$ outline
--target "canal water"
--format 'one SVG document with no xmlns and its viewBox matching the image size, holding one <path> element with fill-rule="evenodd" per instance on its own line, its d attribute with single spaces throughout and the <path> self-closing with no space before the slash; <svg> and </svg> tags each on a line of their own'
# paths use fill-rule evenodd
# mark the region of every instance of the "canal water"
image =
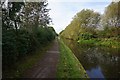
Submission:
<svg viewBox="0 0 120 80">
<path fill-rule="evenodd" d="M 120 78 L 120 49 L 117 49 L 105 47 L 89 46 L 83 46 L 72 40 L 66 39 L 64 39 L 65 44 L 69 47 L 78 59 L 83 66 L 87 73 L 90 78 Z"/>
</svg>

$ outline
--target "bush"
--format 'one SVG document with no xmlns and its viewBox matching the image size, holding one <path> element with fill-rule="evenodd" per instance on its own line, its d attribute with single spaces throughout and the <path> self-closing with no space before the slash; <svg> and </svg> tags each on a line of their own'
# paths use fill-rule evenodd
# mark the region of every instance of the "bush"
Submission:
<svg viewBox="0 0 120 80">
<path fill-rule="evenodd" d="M 17 44 L 16 46 L 17 42 L 16 39 L 14 38 L 16 38 L 15 35 L 12 30 L 10 30 L 8 31 L 3 33 L 2 36 L 2 48 L 3 60 L 2 64 L 3 62 L 3 69 L 5 66 L 4 65 L 7 65 L 8 66 L 14 63 L 15 63 L 15 62 L 17 59 L 18 54 L 17 50 L 17 46 L 16 48 Z"/>
<path fill-rule="evenodd" d="M 79 35 L 79 39 L 81 39 L 88 40 L 92 38 L 96 38 L 97 36 L 90 33 L 82 33 Z"/>
<path fill-rule="evenodd" d="M 18 60 L 27 55 L 33 51 L 35 51 L 36 47 L 37 48 L 43 47 L 46 44 L 54 39 L 55 39 L 55 33 L 54 29 L 46 27 L 38 27 L 38 29 L 33 33 L 28 33 L 27 30 L 23 29 L 19 29 L 17 33 L 16 32 L 15 30 L 3 30 L 3 35 L 2 33 L 3 40 L 2 44 L 3 50 L 3 65 L 4 69 L 6 67 L 13 66 Z"/>
</svg>

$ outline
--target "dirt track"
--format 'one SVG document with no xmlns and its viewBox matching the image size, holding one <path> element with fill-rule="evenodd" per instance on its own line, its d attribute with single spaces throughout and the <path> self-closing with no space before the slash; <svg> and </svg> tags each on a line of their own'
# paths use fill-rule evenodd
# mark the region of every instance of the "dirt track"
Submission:
<svg viewBox="0 0 120 80">
<path fill-rule="evenodd" d="M 56 39 L 53 43 L 53 45 L 51 47 L 45 54 L 38 62 L 38 63 L 34 65 L 31 69 L 27 70 L 23 76 L 25 78 L 56 78 L 57 64 L 59 60 L 59 48 L 57 40 Z"/>
</svg>

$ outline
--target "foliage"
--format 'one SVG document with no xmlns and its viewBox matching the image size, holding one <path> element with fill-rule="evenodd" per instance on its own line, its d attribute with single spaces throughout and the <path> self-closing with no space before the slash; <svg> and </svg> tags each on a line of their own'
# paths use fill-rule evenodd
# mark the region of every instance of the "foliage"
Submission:
<svg viewBox="0 0 120 80">
<path fill-rule="evenodd" d="M 83 40 L 85 39 L 81 39 L 77 41 L 81 46 L 95 46 L 98 41 L 95 39 Z"/>
<path fill-rule="evenodd" d="M 83 9 L 83 10 L 77 13 L 70 24 L 68 25 L 64 31 L 65 32 L 62 32 L 61 36 L 63 36 L 69 38 L 73 38 L 75 40 L 78 38 L 79 34 L 83 33 L 88 32 L 92 34 L 93 34 L 97 33 L 95 31 L 96 29 L 99 25 L 100 18 L 100 14 L 96 12 L 92 11 L 94 10 L 87 9 Z"/>
<path fill-rule="evenodd" d="M 102 46 L 115 48 L 120 48 L 120 42 L 117 41 L 113 39 L 104 39 L 106 40 L 103 39 L 97 42 L 96 43 L 97 46 Z"/>
<path fill-rule="evenodd" d="M 97 36 L 90 33 L 85 32 L 87 33 L 82 33 L 79 35 L 79 39 L 83 39 L 88 40 L 94 38 L 98 37 Z"/>
<path fill-rule="evenodd" d="M 114 27 L 119 27 L 120 26 L 119 22 L 120 24 L 120 10 L 119 12 L 120 5 L 120 1 L 118 2 L 113 2 L 109 5 L 107 7 L 105 10 L 104 14 L 102 19 L 105 26 Z"/>
<path fill-rule="evenodd" d="M 95 12 L 92 10 L 86 9 L 84 9 L 78 13 L 77 14 L 74 18 L 75 19 L 79 19 L 77 20 L 81 23 L 80 27 L 85 28 L 89 27 L 92 28 L 96 28 L 98 25 L 98 23 L 100 19 L 100 14 L 96 12 Z"/>
<path fill-rule="evenodd" d="M 120 1 L 118 2 L 113 2 L 109 5 L 107 6 L 101 20 L 102 22 L 103 27 L 104 31 L 106 34 L 107 37 L 109 34 L 109 37 L 114 37 L 112 36 L 116 37 L 120 35 L 120 10 L 119 12 L 120 6 Z"/>
<path fill-rule="evenodd" d="M 88 45 L 93 46 L 95 45 L 104 46 L 118 48 L 119 48 L 120 34 L 120 9 L 119 11 L 120 7 L 120 1 L 116 2 L 111 2 L 105 9 L 105 11 L 103 15 L 100 14 L 92 10 L 88 9 L 84 9 L 77 13 L 71 22 L 60 35 L 61 37 L 65 38 L 69 38 L 75 40 L 76 40 L 82 45 Z M 112 40 L 109 40 L 110 39 Z"/>
<path fill-rule="evenodd" d="M 81 46 L 98 46 L 109 47 L 116 48 L 120 48 L 120 42 L 116 41 L 117 40 L 104 38 L 102 39 L 88 39 L 90 40 L 81 39 L 77 41 Z"/>
<path fill-rule="evenodd" d="M 49 9 L 46 8 L 48 4 L 46 3 L 48 2 L 45 1 L 36 3 L 28 2 L 30 3 L 24 2 L 8 2 L 8 7 L 5 7 L 3 3 L 2 10 L 2 38 L 3 58 L 3 75 L 5 71 L 13 67 L 15 63 L 16 63 L 24 57 L 29 55 L 30 54 L 38 48 L 42 48 L 45 45 L 50 42 L 54 39 L 55 39 L 56 33 L 53 27 L 46 26 L 51 22 L 48 12 L 49 12 Z"/>
</svg>

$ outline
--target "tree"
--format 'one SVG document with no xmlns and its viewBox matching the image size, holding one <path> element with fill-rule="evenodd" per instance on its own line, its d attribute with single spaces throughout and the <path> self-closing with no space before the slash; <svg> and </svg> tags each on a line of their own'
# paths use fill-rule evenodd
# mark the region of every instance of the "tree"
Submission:
<svg viewBox="0 0 120 80">
<path fill-rule="evenodd" d="M 86 9 L 86 10 L 84 9 L 78 13 L 77 13 L 77 15 L 74 17 L 79 20 L 78 21 L 80 22 L 81 31 L 82 29 L 85 29 L 85 31 L 87 31 L 90 32 L 92 30 L 92 31 L 97 28 L 99 26 L 99 21 L 100 21 L 100 14 L 96 12 L 94 12 L 93 10 Z M 92 29 L 93 29 L 93 30 Z"/>
<path fill-rule="evenodd" d="M 15 66 L 13 65 L 23 57 L 27 56 L 37 49 L 42 47 L 46 44 L 51 41 L 55 38 L 55 33 L 56 33 L 52 27 L 50 28 L 49 29 L 48 25 L 51 21 L 50 17 L 49 16 L 49 9 L 46 8 L 48 4 L 46 1 L 42 1 L 44 2 L 9 2 L 7 3 L 8 7 L 2 7 L 2 42 L 3 60 L 3 73 L 5 69 L 6 70 L 9 70 L 11 66 Z M 4 76 L 6 77 L 5 74 Z"/>
<path fill-rule="evenodd" d="M 2 8 L 3 15 L 2 13 L 3 18 L 2 21 L 4 26 L 5 24 L 6 28 L 6 29 L 11 28 L 15 30 L 17 34 L 17 31 L 20 26 L 19 24 L 21 21 L 20 16 L 21 18 L 20 14 L 21 8 L 24 4 L 24 2 L 18 2 L 20 3 L 16 2 L 8 2 L 8 7 L 4 8 Z"/>
<path fill-rule="evenodd" d="M 23 16 L 25 28 L 30 32 L 33 32 L 30 30 L 34 30 L 34 28 L 36 32 L 37 27 L 38 27 L 42 26 L 47 27 L 47 23 L 48 25 L 51 21 L 51 20 L 48 13 L 50 9 L 48 9 L 45 7 L 49 4 L 45 1 L 41 2 L 26 2 L 23 13 L 24 13 L 24 16 Z"/>
<path fill-rule="evenodd" d="M 120 25 L 119 22 L 120 24 L 120 20 L 119 13 L 120 15 L 119 11 L 119 8 L 120 4 L 119 6 L 120 2 L 113 2 L 108 6 L 106 7 L 105 12 L 103 16 L 103 20 L 105 23 L 106 24 L 111 27 L 116 27 L 120 26 Z"/>
<path fill-rule="evenodd" d="M 119 2 L 112 2 L 110 5 L 107 6 L 105 10 L 103 17 L 102 17 L 102 24 L 103 24 L 103 27 L 104 29 L 109 29 L 110 32 L 108 32 L 110 35 L 113 35 L 112 33 L 114 33 L 114 36 L 117 36 L 120 35 L 120 11 L 119 10 L 120 9 L 120 1 Z M 111 31 L 110 30 L 111 30 Z M 111 33 L 110 33 L 111 32 Z"/>
<path fill-rule="evenodd" d="M 61 35 L 66 37 L 67 38 L 73 38 L 77 39 L 80 34 L 83 33 L 87 32 L 92 34 L 96 34 L 95 30 L 99 25 L 100 17 L 102 16 L 97 12 L 92 11 L 94 10 L 87 9 L 83 9 L 83 10 L 77 13 L 74 17 L 70 24 L 69 24 Z"/>
<path fill-rule="evenodd" d="M 21 23 L 21 20 L 19 15 L 21 8 L 24 4 L 23 2 L 18 3 L 16 2 L 8 2 L 8 7 L 2 7 L 2 43 L 3 59 L 3 64 L 4 68 L 3 69 L 9 66 L 10 65 L 9 63 L 13 64 L 14 63 L 15 63 L 17 59 L 20 52 L 19 53 L 19 48 L 17 47 L 21 46 L 17 44 L 21 41 L 17 40 L 21 38 L 19 37 L 18 36 L 19 32 L 18 30 L 20 26 L 19 24 Z M 26 47 L 21 47 L 21 49 L 24 48 Z"/>
</svg>

